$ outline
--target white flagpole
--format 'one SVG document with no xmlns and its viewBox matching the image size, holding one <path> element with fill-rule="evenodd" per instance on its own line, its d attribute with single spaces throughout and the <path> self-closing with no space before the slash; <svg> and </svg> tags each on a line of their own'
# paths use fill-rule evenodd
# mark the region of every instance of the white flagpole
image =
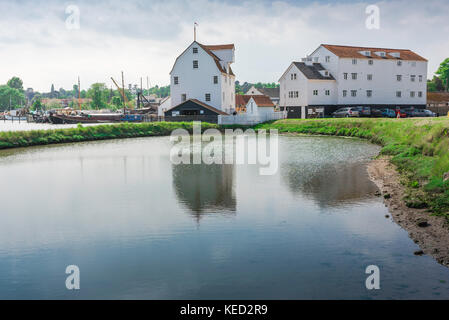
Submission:
<svg viewBox="0 0 449 320">
<path fill-rule="evenodd" d="M 194 41 L 196 41 L 196 28 L 198 25 L 198 23 L 196 22 L 194 22 Z"/>
</svg>

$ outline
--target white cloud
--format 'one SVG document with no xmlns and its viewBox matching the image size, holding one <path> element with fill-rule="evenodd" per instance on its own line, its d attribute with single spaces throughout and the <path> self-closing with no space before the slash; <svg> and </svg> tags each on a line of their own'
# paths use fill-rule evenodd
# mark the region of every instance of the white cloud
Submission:
<svg viewBox="0 0 449 320">
<path fill-rule="evenodd" d="M 140 78 L 149 75 L 152 83 L 162 85 L 169 83 L 169 71 L 176 57 L 192 40 L 192 21 L 199 22 L 198 39 L 205 43 L 236 43 L 236 62 L 233 69 L 240 81 L 276 81 L 291 61 L 296 60 L 311 52 L 321 43 L 325 43 L 403 48 L 409 48 L 429 59 L 429 78 L 443 59 L 449 56 L 449 24 L 447 16 L 449 2 L 442 0 L 377 2 L 380 8 L 381 30 L 369 30 L 365 28 L 365 7 L 372 2 L 323 3 L 250 1 L 225 3 L 211 0 L 171 1 L 104 1 L 96 2 L 83 0 L 70 2 L 80 7 L 81 15 L 81 29 L 69 31 L 65 27 L 65 8 L 70 3 L 58 1 L 38 1 L 0 2 L 0 11 L 6 13 L 0 22 L 0 84 L 16 74 L 24 80 L 24 86 L 47 92 L 53 82 L 58 87 L 70 88 L 80 74 L 83 88 L 94 82 L 104 82 L 111 86 L 110 76 L 119 77 L 121 69 L 125 71 L 126 82 L 138 83 Z"/>
</svg>

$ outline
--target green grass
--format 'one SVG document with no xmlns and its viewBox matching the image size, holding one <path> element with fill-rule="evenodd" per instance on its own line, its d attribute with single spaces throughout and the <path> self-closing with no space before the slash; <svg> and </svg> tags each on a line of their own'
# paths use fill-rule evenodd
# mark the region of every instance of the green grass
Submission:
<svg viewBox="0 0 449 320">
<path fill-rule="evenodd" d="M 449 118 L 427 119 L 320 119 L 302 120 L 298 119 L 282 120 L 255 126 L 260 129 L 276 129 L 281 133 L 318 134 L 325 135 L 348 136 L 366 139 L 383 147 L 380 154 L 391 157 L 391 162 L 396 165 L 399 171 L 404 178 L 407 194 L 404 200 L 409 207 L 420 208 L 427 208 L 436 214 L 444 216 L 449 220 L 449 181 L 443 182 L 443 174 L 449 171 Z"/>
<path fill-rule="evenodd" d="M 0 132 L 0 149 L 23 147 L 52 144 L 100 140 L 124 138 L 170 135 L 173 130 L 180 128 L 185 129 L 192 133 L 192 122 L 154 122 L 152 123 L 140 123 L 136 124 L 126 123 L 107 125 L 90 126 L 84 127 L 79 125 L 75 128 L 48 130 L 20 131 Z M 202 123 L 202 130 L 210 128 L 218 128 L 217 125 Z"/>
</svg>

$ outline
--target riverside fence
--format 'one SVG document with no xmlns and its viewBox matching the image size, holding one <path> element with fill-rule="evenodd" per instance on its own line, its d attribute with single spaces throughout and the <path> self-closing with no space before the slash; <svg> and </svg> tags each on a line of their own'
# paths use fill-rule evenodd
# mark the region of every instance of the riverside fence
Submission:
<svg viewBox="0 0 449 320">
<path fill-rule="evenodd" d="M 225 115 L 218 115 L 218 124 L 223 125 L 253 125 L 269 121 L 278 120 L 286 118 L 286 114 L 283 112 L 275 112 L 271 113 L 256 115 L 241 114 L 224 116 Z"/>
</svg>

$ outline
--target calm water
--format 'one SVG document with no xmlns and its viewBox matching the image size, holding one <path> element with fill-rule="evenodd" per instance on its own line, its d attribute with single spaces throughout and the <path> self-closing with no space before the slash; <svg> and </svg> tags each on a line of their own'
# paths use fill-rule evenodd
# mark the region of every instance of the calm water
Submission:
<svg viewBox="0 0 449 320">
<path fill-rule="evenodd" d="M 173 166 L 169 160 L 170 143 L 167 137 L 109 141 L 0 152 L 0 191 L 2 202 L 0 218 L 0 298 L 39 298 L 76 299 L 80 298 L 223 299 L 303 299 L 449 298 L 449 269 L 441 266 L 428 256 L 414 256 L 413 252 L 418 248 L 403 230 L 384 216 L 388 213 L 380 198 L 373 196 L 376 188 L 368 179 L 365 167 L 368 160 L 378 152 L 377 147 L 358 140 L 323 137 L 280 137 L 280 168 L 275 176 L 260 176 L 256 165 Z M 65 267 L 74 264 L 80 267 L 81 273 L 81 290 L 75 292 L 65 289 Z M 379 265 L 381 272 L 381 290 L 368 291 L 365 287 L 365 267 L 371 264 Z"/>
</svg>

